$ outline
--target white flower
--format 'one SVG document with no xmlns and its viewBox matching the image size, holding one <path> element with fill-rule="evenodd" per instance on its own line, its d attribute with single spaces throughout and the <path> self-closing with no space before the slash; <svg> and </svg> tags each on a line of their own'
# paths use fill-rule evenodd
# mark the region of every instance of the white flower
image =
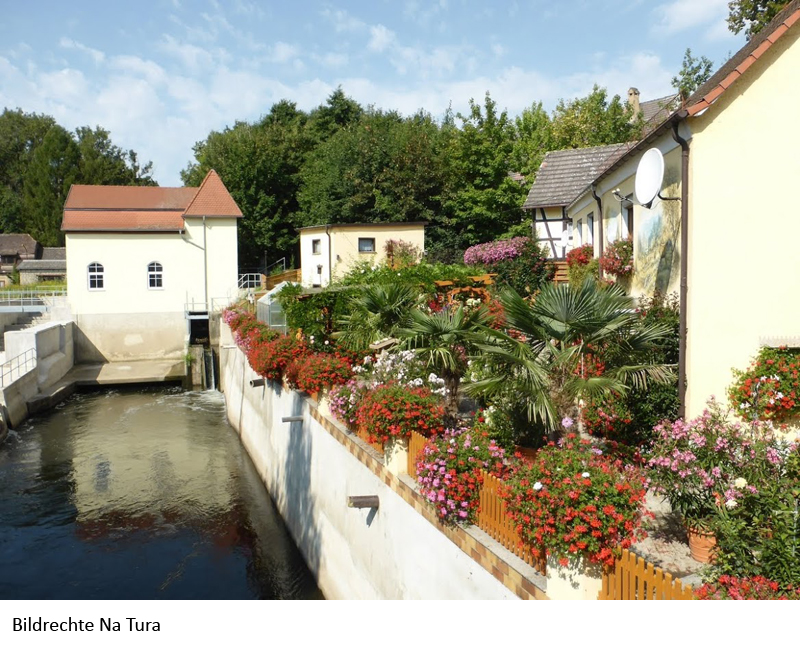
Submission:
<svg viewBox="0 0 800 650">
<path fill-rule="evenodd" d="M 541 490 L 543 488 L 543 484 L 542 483 L 537 481 L 533 486 L 533 489 L 539 491 L 537 490 Z"/>
<path fill-rule="evenodd" d="M 734 499 L 730 499 L 725 502 L 725 506 L 729 509 L 731 509 L 735 508 L 738 504 L 738 502 Z"/>
<path fill-rule="evenodd" d="M 582 473 L 582 475 L 583 478 L 588 478 L 590 477 L 590 473 L 589 472 L 586 472 Z"/>
<path fill-rule="evenodd" d="M 742 489 L 746 487 L 748 483 L 746 479 L 742 477 L 738 477 L 740 478 L 736 478 L 734 482 L 734 486 L 739 489 Z"/>
</svg>

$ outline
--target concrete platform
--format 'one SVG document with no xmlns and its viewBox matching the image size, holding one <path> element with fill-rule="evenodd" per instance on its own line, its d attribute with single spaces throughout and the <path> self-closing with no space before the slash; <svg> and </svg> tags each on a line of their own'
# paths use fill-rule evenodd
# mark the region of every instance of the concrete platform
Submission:
<svg viewBox="0 0 800 650">
<path fill-rule="evenodd" d="M 166 360 L 115 362 L 87 364 L 79 364 L 73 367 L 62 379 L 27 402 L 28 413 L 31 415 L 51 408 L 71 395 L 80 386 L 112 385 L 180 381 L 187 375 L 184 361 Z"/>
</svg>

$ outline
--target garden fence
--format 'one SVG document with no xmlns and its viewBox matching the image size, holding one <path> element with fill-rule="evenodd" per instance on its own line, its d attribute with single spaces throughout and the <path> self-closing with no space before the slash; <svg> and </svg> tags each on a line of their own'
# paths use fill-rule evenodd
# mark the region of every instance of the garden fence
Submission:
<svg viewBox="0 0 800 650">
<path fill-rule="evenodd" d="M 675 579 L 668 573 L 639 557 L 629 550 L 623 550 L 621 556 L 616 562 L 614 568 L 605 572 L 602 579 L 602 586 L 599 596 L 599 600 L 691 600 L 693 596 L 692 586 L 683 586 L 680 579 Z"/>
</svg>

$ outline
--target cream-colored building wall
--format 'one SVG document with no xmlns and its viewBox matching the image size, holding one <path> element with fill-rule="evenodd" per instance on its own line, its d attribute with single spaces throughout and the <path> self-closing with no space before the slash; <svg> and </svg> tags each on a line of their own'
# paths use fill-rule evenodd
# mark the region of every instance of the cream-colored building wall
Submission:
<svg viewBox="0 0 800 650">
<path fill-rule="evenodd" d="M 573 246 L 577 247 L 588 244 L 593 244 L 594 256 L 598 255 L 598 243 L 597 235 L 599 228 L 597 216 L 598 212 L 596 203 L 592 197 L 591 202 L 585 202 L 580 207 L 576 207 L 569 212 L 569 216 L 572 218 L 573 226 Z M 590 215 L 593 220 L 593 225 L 590 231 L 589 222 Z"/>
<path fill-rule="evenodd" d="M 337 228 L 331 230 L 332 242 L 333 279 L 337 279 L 342 277 L 359 262 L 369 261 L 373 267 L 386 262 L 385 246 L 389 240 L 400 240 L 415 246 L 423 253 L 425 249 L 424 226 L 420 225 L 393 224 L 389 227 Z M 358 238 L 375 238 L 375 253 L 358 252 Z"/>
<path fill-rule="evenodd" d="M 800 176 L 800 129 L 796 128 L 793 112 L 800 101 L 800 29 L 794 28 L 784 35 L 703 115 L 691 121 L 690 184 L 688 286 L 687 415 L 699 415 L 710 394 L 722 399 L 732 379 L 731 367 L 744 368 L 758 349 L 760 336 L 800 336 L 800 255 L 798 251 L 800 224 L 796 210 L 787 199 L 795 194 Z"/>
<path fill-rule="evenodd" d="M 301 282 L 304 287 L 326 286 L 330 281 L 329 254 L 329 239 L 324 227 L 301 231 L 300 237 L 301 273 Z M 314 240 L 319 240 L 319 253 L 313 253 L 313 244 Z"/>
</svg>

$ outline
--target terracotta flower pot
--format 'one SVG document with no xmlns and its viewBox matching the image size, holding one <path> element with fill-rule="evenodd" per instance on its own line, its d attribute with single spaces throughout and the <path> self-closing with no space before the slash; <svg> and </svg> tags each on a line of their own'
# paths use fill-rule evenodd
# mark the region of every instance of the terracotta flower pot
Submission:
<svg viewBox="0 0 800 650">
<path fill-rule="evenodd" d="M 716 539 L 713 533 L 705 529 L 697 527 L 688 527 L 687 531 L 689 548 L 691 557 L 698 562 L 709 563 L 714 553 L 716 546 Z"/>
</svg>

